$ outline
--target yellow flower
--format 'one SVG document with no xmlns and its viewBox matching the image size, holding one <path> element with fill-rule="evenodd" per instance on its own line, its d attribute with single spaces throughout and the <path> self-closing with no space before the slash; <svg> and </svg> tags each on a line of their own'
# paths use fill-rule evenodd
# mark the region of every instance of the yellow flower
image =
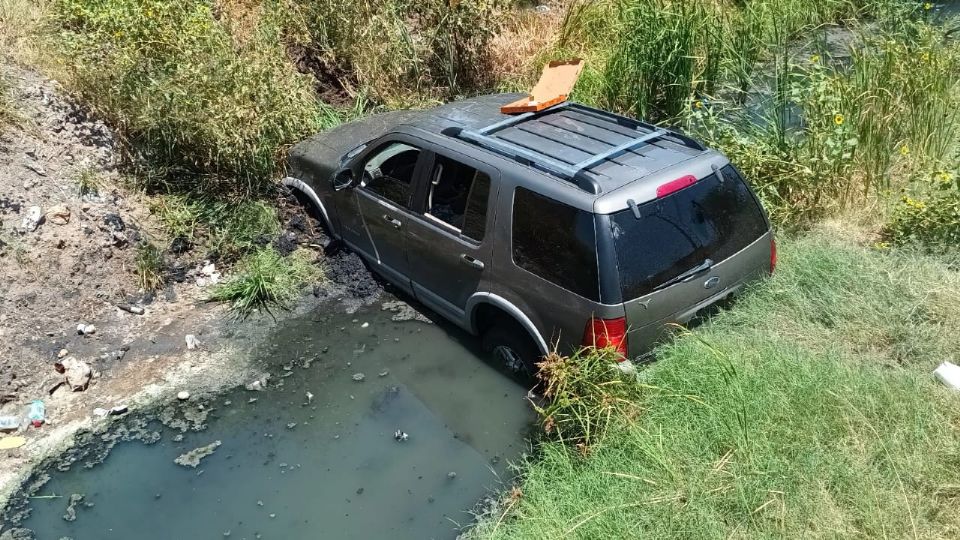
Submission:
<svg viewBox="0 0 960 540">
<path fill-rule="evenodd" d="M 899 153 L 903 156 L 909 155 L 910 151 L 910 150 L 908 146 L 906 145 L 902 145 L 899 149 Z"/>
<path fill-rule="evenodd" d="M 933 4 L 930 2 L 925 2 L 923 6 L 923 9 L 927 11 L 931 10 L 933 8 Z"/>
<path fill-rule="evenodd" d="M 119 38 L 123 36 L 123 32 L 118 30 L 114 34 L 115 37 Z"/>
<path fill-rule="evenodd" d="M 834 123 L 838 126 L 844 125 L 843 124 L 845 120 L 844 116 L 841 114 L 837 113 L 834 117 Z"/>
<path fill-rule="evenodd" d="M 703 108 L 703 104 L 701 100 L 695 100 L 693 104 L 694 108 L 698 110 Z"/>
<path fill-rule="evenodd" d="M 954 178 L 953 174 L 947 171 L 939 171 L 935 176 L 936 179 L 942 183 L 946 184 L 952 182 Z"/>
<path fill-rule="evenodd" d="M 816 64 L 820 62 L 820 56 L 816 54 L 815 54 L 810 57 L 810 62 L 814 64 Z"/>
<path fill-rule="evenodd" d="M 929 62 L 931 57 L 929 52 L 923 52 L 920 57 L 922 62 L 924 63 L 928 63 Z"/>
</svg>

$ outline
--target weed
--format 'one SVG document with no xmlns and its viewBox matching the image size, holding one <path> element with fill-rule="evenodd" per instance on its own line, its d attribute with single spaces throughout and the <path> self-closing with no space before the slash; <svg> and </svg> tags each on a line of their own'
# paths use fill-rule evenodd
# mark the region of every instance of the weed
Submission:
<svg viewBox="0 0 960 540">
<path fill-rule="evenodd" d="M 219 258 L 234 259 L 258 247 L 270 242 L 279 231 L 280 227 L 275 208 L 262 201 L 250 200 L 232 201 L 201 196 L 179 195 L 154 196 L 149 207 L 170 237 L 183 238 L 196 245 L 204 245 Z"/>
<path fill-rule="evenodd" d="M 545 433 L 558 440 L 586 451 L 596 441 L 603 437 L 611 421 L 616 417 L 620 418 L 636 416 L 639 412 L 636 406 L 637 389 L 627 374 L 619 369 L 618 354 L 615 350 L 583 348 L 572 356 L 565 357 L 553 352 L 539 364 L 539 377 L 544 383 L 543 393 L 548 403 L 543 407 L 536 407 L 542 418 Z"/>
<path fill-rule="evenodd" d="M 76 178 L 77 191 L 81 197 L 89 195 L 96 196 L 99 192 L 101 185 L 96 169 L 92 168 L 83 168 L 78 174 Z"/>
<path fill-rule="evenodd" d="M 211 295 L 212 300 L 230 302 L 232 308 L 239 317 L 249 316 L 255 310 L 261 309 L 269 312 L 272 307 L 284 308 L 297 297 L 301 288 L 305 282 L 319 277 L 320 273 L 316 266 L 307 259 L 307 255 L 300 250 L 288 257 L 282 257 L 271 246 L 252 252 L 239 261 L 236 275 L 216 287 Z"/>
<path fill-rule="evenodd" d="M 163 274 L 165 267 L 165 263 L 162 251 L 149 241 L 144 241 L 137 245 L 135 259 L 136 271 L 138 278 L 138 283 L 141 288 L 146 291 L 152 291 L 160 289 L 163 285 L 165 280 Z"/>
</svg>

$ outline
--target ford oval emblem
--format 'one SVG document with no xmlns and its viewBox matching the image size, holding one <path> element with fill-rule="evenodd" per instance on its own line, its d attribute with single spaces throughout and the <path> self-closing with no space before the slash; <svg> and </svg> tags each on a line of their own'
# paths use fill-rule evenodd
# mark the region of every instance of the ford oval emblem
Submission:
<svg viewBox="0 0 960 540">
<path fill-rule="evenodd" d="M 705 289 L 711 289 L 715 287 L 720 281 L 720 277 L 714 276 L 706 280 L 703 285 Z"/>
</svg>

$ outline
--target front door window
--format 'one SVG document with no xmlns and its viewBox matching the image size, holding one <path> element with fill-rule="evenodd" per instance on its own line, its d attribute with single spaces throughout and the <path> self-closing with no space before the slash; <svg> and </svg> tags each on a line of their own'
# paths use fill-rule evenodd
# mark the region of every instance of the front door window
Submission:
<svg viewBox="0 0 960 540">
<path fill-rule="evenodd" d="M 404 207 L 408 205 L 412 189 L 412 182 L 415 168 L 420 152 L 418 148 L 402 143 L 391 143 L 368 159 L 363 169 L 363 185 L 366 189 L 387 200 Z"/>
</svg>

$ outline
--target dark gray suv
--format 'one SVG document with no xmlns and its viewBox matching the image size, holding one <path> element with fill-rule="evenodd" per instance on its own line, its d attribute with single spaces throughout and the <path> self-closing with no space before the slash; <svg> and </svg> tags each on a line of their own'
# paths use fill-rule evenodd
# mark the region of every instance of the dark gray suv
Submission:
<svg viewBox="0 0 960 540">
<path fill-rule="evenodd" d="M 773 235 L 762 206 L 727 158 L 682 134 L 568 101 L 539 112 L 510 116 L 499 113 L 500 106 L 521 96 L 502 93 L 451 103 L 430 110 L 391 112 L 346 124 L 301 142 L 291 149 L 286 185 L 300 191 L 317 206 L 331 234 L 359 254 L 383 277 L 467 331 L 483 336 L 483 345 L 511 368 L 532 370 L 534 361 L 554 347 L 567 354 L 581 345 L 613 346 L 628 360 L 648 352 L 669 323 L 685 323 L 701 310 L 737 292 L 745 284 L 772 272 L 777 258 Z"/>
</svg>

